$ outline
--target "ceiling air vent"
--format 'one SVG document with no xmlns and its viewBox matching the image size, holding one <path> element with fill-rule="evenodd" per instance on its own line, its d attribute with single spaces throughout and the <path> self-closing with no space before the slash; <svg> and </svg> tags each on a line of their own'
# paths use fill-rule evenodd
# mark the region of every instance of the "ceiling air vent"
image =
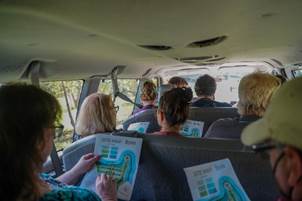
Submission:
<svg viewBox="0 0 302 201">
<path fill-rule="evenodd" d="M 194 65 L 199 66 L 205 66 L 209 67 L 210 66 L 216 66 L 219 64 L 215 63 L 199 63 Z"/>
<path fill-rule="evenodd" d="M 226 57 L 218 57 L 216 58 L 210 59 L 205 62 L 212 62 L 224 60 Z"/>
<path fill-rule="evenodd" d="M 224 41 L 224 40 L 228 37 L 224 35 L 222 36 L 217 37 L 204 40 L 198 41 L 193 42 L 188 45 L 187 46 L 187 47 L 194 48 L 200 48 L 209 46 L 216 45 Z"/>
<path fill-rule="evenodd" d="M 216 57 L 218 55 L 213 56 L 215 57 L 211 56 L 203 56 L 193 57 L 189 57 L 177 58 L 175 59 L 185 63 L 195 63 L 201 61 L 212 59 Z"/>
<path fill-rule="evenodd" d="M 292 65 L 296 66 L 294 67 L 302 67 L 302 63 L 296 63 Z"/>
<path fill-rule="evenodd" d="M 163 51 L 172 49 L 172 48 L 171 46 L 161 45 L 137 45 L 140 47 L 145 48 L 151 50 L 159 51 Z"/>
</svg>

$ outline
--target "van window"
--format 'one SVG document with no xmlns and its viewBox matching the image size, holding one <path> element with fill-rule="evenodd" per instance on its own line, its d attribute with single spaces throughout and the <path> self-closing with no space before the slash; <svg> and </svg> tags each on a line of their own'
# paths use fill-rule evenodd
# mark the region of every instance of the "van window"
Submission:
<svg viewBox="0 0 302 201">
<path fill-rule="evenodd" d="M 215 78 L 217 85 L 217 87 L 215 95 L 215 99 L 219 101 L 227 102 L 229 103 L 238 101 L 238 91 L 239 83 L 242 77 L 246 75 L 256 71 L 257 69 L 253 67 L 224 67 L 226 68 L 222 68 L 215 70 L 210 71 L 206 70 L 203 70 L 199 72 L 195 72 L 191 74 L 187 74 L 183 76 L 180 76 L 186 79 L 186 80 L 191 88 L 192 88 L 194 97 L 196 97 L 196 94 L 194 89 L 196 80 L 198 79 L 198 77 L 204 74 L 208 74 Z"/>
<path fill-rule="evenodd" d="M 302 75 L 302 68 L 298 68 L 300 69 L 296 69 L 292 71 L 294 77 L 301 77 Z"/>
<path fill-rule="evenodd" d="M 41 82 L 41 88 L 45 90 L 55 96 L 59 102 L 62 108 L 62 123 L 64 126 L 64 130 L 62 136 L 56 136 L 54 141 L 57 149 L 57 151 L 63 150 L 67 145 L 71 144 L 74 127 L 74 125 L 76 118 L 76 113 L 79 99 L 82 88 L 83 82 L 82 80 L 78 80 L 74 81 L 59 81 L 45 82 Z"/>
<path fill-rule="evenodd" d="M 221 68 L 218 70 L 218 74 L 216 78 L 217 86 L 215 97 L 217 100 L 227 102 L 238 102 L 239 97 L 238 96 L 238 91 L 239 85 L 241 78 L 247 75 L 256 71 L 257 70 L 253 67 L 224 67 L 226 68 Z"/>
<path fill-rule="evenodd" d="M 136 79 L 119 79 L 118 82 L 120 92 L 126 95 L 134 102 L 135 98 L 138 86 L 138 80 Z M 115 101 L 115 105 L 120 107 L 117 113 L 117 125 L 119 125 L 131 115 L 134 107 L 134 105 L 121 99 L 118 96 Z M 108 94 L 113 94 L 112 85 L 112 81 L 110 80 L 102 80 L 100 84 L 98 92 Z"/>
</svg>

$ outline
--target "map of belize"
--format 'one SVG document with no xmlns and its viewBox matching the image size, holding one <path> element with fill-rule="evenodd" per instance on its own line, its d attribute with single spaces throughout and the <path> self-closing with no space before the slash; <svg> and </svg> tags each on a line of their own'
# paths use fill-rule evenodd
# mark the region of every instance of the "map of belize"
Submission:
<svg viewBox="0 0 302 201">
<path fill-rule="evenodd" d="M 250 200 L 241 185 L 237 177 L 229 159 L 223 159 L 221 160 L 215 161 L 208 163 L 187 168 L 184 169 L 186 174 L 188 183 L 191 191 L 192 196 L 194 201 L 250 201 Z"/>
<path fill-rule="evenodd" d="M 203 130 L 204 122 L 198 121 L 188 120 L 182 125 L 180 133 L 185 137 L 196 138 L 201 138 L 203 133 Z"/>
<path fill-rule="evenodd" d="M 246 200 L 244 195 L 240 189 L 231 178 L 227 177 L 221 177 L 219 180 L 219 195 L 215 196 L 215 197 L 210 199 L 210 201 L 244 201 Z"/>
<path fill-rule="evenodd" d="M 142 138 L 137 138 L 120 136 L 106 135 L 98 135 L 96 138 L 95 148 L 94 153 L 101 156 L 101 159 L 96 163 L 95 174 L 99 174 L 103 173 L 107 175 L 111 175 L 117 183 L 117 198 L 124 200 L 130 200 L 134 185 L 137 172 L 140 155 L 142 144 Z M 93 175 L 93 173 L 90 174 Z"/>
<path fill-rule="evenodd" d="M 118 186 L 120 186 L 125 181 L 131 184 L 133 183 L 134 174 L 136 169 L 136 157 L 134 153 L 132 151 L 128 150 L 122 152 L 118 158 L 117 155 L 118 151 L 118 147 L 111 147 L 111 149 L 108 148 L 110 147 L 103 147 L 101 155 L 101 160 L 97 162 L 96 167 L 97 165 L 97 172 L 102 173 L 104 173 L 108 175 L 112 175 L 114 177 L 116 181 Z"/>
</svg>

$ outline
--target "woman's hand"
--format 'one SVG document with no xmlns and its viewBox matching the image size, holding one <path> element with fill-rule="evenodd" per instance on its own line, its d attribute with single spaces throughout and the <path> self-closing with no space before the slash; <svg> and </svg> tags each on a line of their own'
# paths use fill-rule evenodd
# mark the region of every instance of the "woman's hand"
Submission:
<svg viewBox="0 0 302 201">
<path fill-rule="evenodd" d="M 71 170 L 73 173 L 74 174 L 78 175 L 82 175 L 89 171 L 95 164 L 99 159 L 100 161 L 100 156 L 96 155 L 92 154 L 94 153 L 88 153 L 90 154 L 83 155 L 77 163 Z"/>
<path fill-rule="evenodd" d="M 101 174 L 101 176 L 98 176 L 96 180 L 96 191 L 98 195 L 102 198 L 102 201 L 117 201 L 117 195 L 116 182 L 114 181 L 112 176 L 108 176 L 104 174 Z"/>
<path fill-rule="evenodd" d="M 75 185 L 81 177 L 84 174 L 90 170 L 99 159 L 100 161 L 100 156 L 95 155 L 92 153 L 88 153 L 90 154 L 83 155 L 74 167 L 57 178 L 57 180 L 68 185 Z"/>
</svg>

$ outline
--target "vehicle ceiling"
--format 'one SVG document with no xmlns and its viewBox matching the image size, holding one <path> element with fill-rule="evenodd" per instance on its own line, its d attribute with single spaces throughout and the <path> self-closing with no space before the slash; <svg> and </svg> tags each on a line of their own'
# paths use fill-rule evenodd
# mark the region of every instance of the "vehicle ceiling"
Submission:
<svg viewBox="0 0 302 201">
<path fill-rule="evenodd" d="M 70 0 L 18 0 L 0 0 L 0 82 L 19 79 L 23 75 L 31 61 L 41 61 L 44 76 L 48 79 L 73 79 L 82 78 L 95 74 L 107 74 L 115 65 L 127 65 L 121 77 L 139 77 L 147 71 L 147 69 L 152 68 L 151 75 L 161 69 L 193 67 L 180 61 L 185 57 L 199 57 L 208 56 L 213 59 L 219 58 L 219 61 L 201 61 L 197 65 L 246 61 L 268 62 L 275 66 L 298 62 L 302 57 L 302 26 L 300 25 L 302 0 L 230 0 L 226 1 L 216 0 L 188 0 L 184 1 L 168 0 L 164 1 L 160 0 L 84 0 L 80 1 Z M 192 42 L 210 39 L 220 36 L 227 36 L 225 40 L 218 44 L 200 48 L 187 46 Z M 139 46 L 142 45 L 152 45 L 169 46 L 173 49 L 165 50 L 151 50 Z"/>
</svg>

